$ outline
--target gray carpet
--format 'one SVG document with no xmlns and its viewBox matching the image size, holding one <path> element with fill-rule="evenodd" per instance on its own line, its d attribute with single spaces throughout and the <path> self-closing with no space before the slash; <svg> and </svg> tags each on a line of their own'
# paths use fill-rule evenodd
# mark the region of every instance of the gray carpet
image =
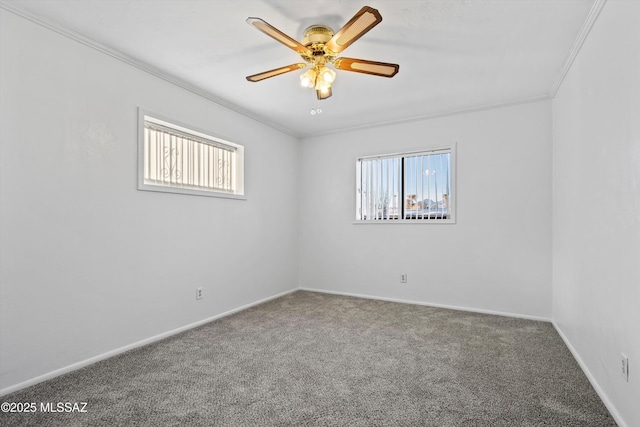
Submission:
<svg viewBox="0 0 640 427">
<path fill-rule="evenodd" d="M 0 425 L 9 426 L 323 426 L 616 426 L 614 421 L 550 323 L 300 291 L 158 342 L 0 398 L 4 402 L 87 402 L 86 413 L 56 413 L 0 414 Z"/>
</svg>

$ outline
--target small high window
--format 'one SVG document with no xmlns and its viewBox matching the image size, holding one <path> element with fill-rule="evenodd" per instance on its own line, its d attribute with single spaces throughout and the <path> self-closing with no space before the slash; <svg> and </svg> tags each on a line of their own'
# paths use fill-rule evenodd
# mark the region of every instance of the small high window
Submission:
<svg viewBox="0 0 640 427">
<path fill-rule="evenodd" d="M 187 127 L 169 122 L 141 112 L 140 117 L 138 189 L 143 190 L 179 193 L 220 197 L 243 198 L 244 192 L 244 147 Z"/>
<path fill-rule="evenodd" d="M 455 222 L 454 173 L 454 149 L 450 147 L 441 149 L 357 158 L 356 171 L 356 222 L 412 222 L 451 223 Z"/>
</svg>

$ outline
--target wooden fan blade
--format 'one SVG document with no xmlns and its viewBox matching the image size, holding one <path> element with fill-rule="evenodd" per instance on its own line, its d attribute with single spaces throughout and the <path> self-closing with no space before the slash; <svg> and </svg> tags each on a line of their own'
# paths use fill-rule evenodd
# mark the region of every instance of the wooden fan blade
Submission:
<svg viewBox="0 0 640 427">
<path fill-rule="evenodd" d="M 342 70 L 362 73 L 391 78 L 399 72 L 399 65 L 395 64 L 351 58 L 339 58 L 334 61 L 335 68 Z"/>
<path fill-rule="evenodd" d="M 329 87 L 327 91 L 324 91 L 316 90 L 317 98 L 319 100 L 323 100 L 328 98 L 332 96 L 332 91 L 330 87 Z"/>
<path fill-rule="evenodd" d="M 246 21 L 248 24 L 252 25 L 267 35 L 279 42 L 301 54 L 309 54 L 309 50 L 304 46 L 295 40 L 269 24 L 262 19 L 253 17 L 249 17 Z"/>
<path fill-rule="evenodd" d="M 308 64 L 305 63 L 296 63 L 298 64 L 293 64 L 283 67 L 267 71 L 257 74 L 246 77 L 247 81 L 256 82 L 272 77 L 276 76 L 303 68 Z"/>
<path fill-rule="evenodd" d="M 371 29 L 382 21 L 382 18 L 378 10 L 367 6 L 365 6 L 346 24 L 326 43 L 326 48 L 335 53 L 341 52 Z"/>
</svg>

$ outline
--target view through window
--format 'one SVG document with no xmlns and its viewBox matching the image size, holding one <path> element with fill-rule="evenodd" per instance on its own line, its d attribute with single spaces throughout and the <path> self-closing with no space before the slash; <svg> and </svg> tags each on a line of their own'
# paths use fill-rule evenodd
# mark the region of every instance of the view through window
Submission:
<svg viewBox="0 0 640 427">
<path fill-rule="evenodd" d="M 201 195 L 228 196 L 234 197 L 243 194 L 243 147 L 197 131 L 144 114 L 142 121 L 139 151 L 139 189 Z"/>
<path fill-rule="evenodd" d="M 360 158 L 357 162 L 357 204 L 356 221 L 366 221 L 423 220 L 435 222 L 454 222 L 453 181 L 453 150 L 448 148 L 428 151 Z"/>
</svg>

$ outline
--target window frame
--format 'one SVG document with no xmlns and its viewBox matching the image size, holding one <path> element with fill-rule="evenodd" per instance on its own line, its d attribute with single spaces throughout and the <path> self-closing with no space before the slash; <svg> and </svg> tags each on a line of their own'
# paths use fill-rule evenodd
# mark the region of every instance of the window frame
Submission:
<svg viewBox="0 0 640 427">
<path fill-rule="evenodd" d="M 355 160 L 355 180 L 353 202 L 354 200 L 354 224 L 456 224 L 457 218 L 457 201 L 456 174 L 457 142 L 449 144 L 443 144 L 435 146 L 424 147 L 408 149 L 405 151 L 391 153 L 387 152 L 358 156 Z M 361 175 L 361 161 L 366 160 L 392 158 L 400 158 L 403 165 L 406 157 L 439 153 L 450 153 L 450 179 L 449 186 L 451 194 L 448 195 L 448 218 L 444 219 L 426 219 L 422 218 L 410 219 L 401 218 L 395 219 L 359 219 L 360 195 L 359 190 Z M 399 186 L 401 191 L 400 204 L 403 205 L 405 194 L 404 181 L 405 177 L 403 177 Z"/>
<path fill-rule="evenodd" d="M 244 146 L 215 136 L 209 131 L 175 120 L 138 107 L 138 144 L 137 175 L 137 190 L 145 191 L 180 194 L 231 199 L 246 200 L 244 181 Z M 190 135 L 197 141 L 204 143 L 210 141 L 212 146 L 221 146 L 235 149 L 234 176 L 236 186 L 235 190 L 231 192 L 174 186 L 156 184 L 145 182 L 144 172 L 145 152 L 145 137 L 146 121 L 155 124 L 174 130 L 179 133 Z"/>
</svg>

